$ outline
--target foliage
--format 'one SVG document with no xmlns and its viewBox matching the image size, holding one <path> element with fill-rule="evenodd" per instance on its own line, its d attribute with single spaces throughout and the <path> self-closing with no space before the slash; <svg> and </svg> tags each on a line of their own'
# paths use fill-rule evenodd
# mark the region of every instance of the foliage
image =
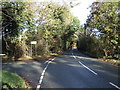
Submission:
<svg viewBox="0 0 120 90">
<path fill-rule="evenodd" d="M 6 51 L 7 56 L 8 54 L 9 59 L 14 60 L 18 59 L 19 57 L 23 57 L 27 55 L 28 55 L 28 48 L 25 43 L 24 41 L 20 41 L 19 39 L 15 39 L 11 40 L 12 39 L 5 39 L 7 40 L 7 44 L 8 44 L 10 48 Z M 4 43 L 3 44 L 4 46 Z"/>
<path fill-rule="evenodd" d="M 16 59 L 22 56 L 25 56 L 30 55 L 31 49 L 30 41 L 37 41 L 37 43 L 36 45 L 32 45 L 32 51 L 33 55 L 42 55 L 52 53 L 56 53 L 65 50 L 69 48 L 71 44 L 75 39 L 76 38 L 74 34 L 79 28 L 80 30 L 80 24 L 79 20 L 75 17 L 73 17 L 69 9 L 69 6 L 63 4 L 63 5 L 53 2 L 41 2 L 37 3 L 29 2 L 3 2 L 1 3 L 2 7 L 2 19 L 3 23 L 2 27 L 3 45 L 3 53 L 5 53 L 9 58 L 13 58 Z"/>
<path fill-rule="evenodd" d="M 120 50 L 119 39 L 120 38 L 119 35 L 120 32 L 119 27 L 120 27 L 118 21 L 119 23 L 119 4 L 120 2 L 94 2 L 91 6 L 91 14 L 89 16 L 85 25 L 85 28 L 87 32 L 87 35 L 93 36 L 97 36 L 97 38 L 101 41 L 99 42 L 104 42 L 103 45 L 103 50 L 105 54 L 106 57 L 111 56 L 113 57 L 115 54 L 119 54 L 120 53 L 119 48 Z M 93 32 L 98 31 L 95 33 Z"/>
<path fill-rule="evenodd" d="M 27 85 L 29 84 L 27 83 L 18 75 L 17 74 L 6 71 L 2 70 L 2 78 L 1 76 L 2 80 L 2 89 L 7 89 L 20 88 L 31 88 Z"/>
<path fill-rule="evenodd" d="M 28 24 L 30 27 L 30 24 L 32 20 L 31 21 L 31 16 L 33 16 L 31 10 L 27 8 L 30 8 L 30 4 L 29 3 L 21 2 L 3 2 L 1 3 L 2 9 L 2 22 L 3 20 L 2 24 L 2 28 L 3 36 L 7 37 L 10 36 L 8 37 L 13 37 L 18 36 L 20 32 L 22 32 L 25 27 L 28 27 Z"/>
<path fill-rule="evenodd" d="M 62 5 L 52 2 L 42 2 L 38 4 L 39 7 L 37 9 L 37 13 L 38 13 L 36 22 L 38 25 L 36 29 L 36 31 L 30 32 L 32 31 L 28 31 L 25 33 L 29 35 L 27 41 L 28 42 L 30 42 L 32 40 L 36 40 L 37 42 L 36 48 L 37 52 L 37 54 L 49 54 L 51 52 L 56 52 L 56 53 L 63 50 L 67 49 L 69 47 L 72 40 L 72 38 L 71 38 L 75 31 L 79 29 L 76 27 L 80 26 L 76 24 L 79 24 L 77 20 L 76 22 L 77 19 L 74 18 L 70 12 L 68 7 L 64 5 Z"/>
<path fill-rule="evenodd" d="M 69 30 L 68 30 L 72 22 L 72 16 L 67 7 L 63 5 L 63 6 L 52 2 L 50 3 L 46 3 L 44 4 L 43 2 L 43 5 L 46 5 L 45 9 L 43 6 L 40 8 L 40 13 L 42 13 L 42 17 L 44 17 L 44 23 L 42 23 L 43 21 L 43 18 L 41 23 L 43 24 L 41 25 L 43 25 L 42 29 L 44 34 L 43 33 L 43 37 L 46 42 L 46 48 L 47 46 L 49 47 L 45 49 L 48 51 L 49 51 L 49 49 L 53 51 L 55 51 L 53 50 L 58 51 L 58 49 L 63 49 L 63 46 L 65 50 L 66 48 L 65 49 L 66 43 L 65 38 L 67 38 L 66 35 L 71 31 Z M 46 16 L 46 12 L 48 12 L 47 14 Z M 48 46 L 50 45 L 52 44 L 52 46 Z M 54 43 L 52 42 L 53 40 L 54 42 Z M 54 47 L 54 50 L 53 49 Z"/>
<path fill-rule="evenodd" d="M 30 3 L 22 2 L 1 2 L 2 10 L 2 40 L 3 38 L 2 42 L 3 46 L 2 44 L 2 49 L 3 53 L 4 53 L 10 57 L 10 58 L 15 57 L 15 59 L 20 57 L 24 55 L 25 55 L 26 51 L 25 53 L 25 48 L 27 49 L 25 44 L 24 42 L 19 40 L 19 36 L 21 35 L 23 30 L 26 28 L 30 29 L 33 24 L 33 14 L 31 10 L 30 9 Z M 24 47 L 21 45 L 25 45 Z"/>
<path fill-rule="evenodd" d="M 94 37 L 89 36 L 85 37 L 83 36 L 79 38 L 78 45 L 78 49 L 82 52 L 89 55 L 89 56 L 96 57 L 103 57 L 104 55 L 103 47 L 103 43 L 98 39 L 97 39 Z"/>
</svg>

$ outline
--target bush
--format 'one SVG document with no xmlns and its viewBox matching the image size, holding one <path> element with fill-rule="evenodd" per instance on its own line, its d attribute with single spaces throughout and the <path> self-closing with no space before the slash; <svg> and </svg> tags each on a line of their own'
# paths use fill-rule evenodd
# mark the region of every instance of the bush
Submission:
<svg viewBox="0 0 120 90">
<path fill-rule="evenodd" d="M 15 60 L 23 56 L 29 55 L 28 54 L 28 48 L 26 44 L 25 45 L 25 41 L 21 41 L 18 39 L 6 39 L 6 41 L 3 41 L 3 51 L 2 49 L 3 53 L 5 53 L 7 55 L 9 60 Z"/>
<path fill-rule="evenodd" d="M 102 46 L 102 42 L 98 39 L 94 37 L 90 36 L 86 36 L 88 37 L 81 37 L 78 42 L 78 46 L 77 44 L 79 51 L 80 51 L 84 53 L 90 55 L 88 56 L 97 57 L 103 57 L 104 56 L 104 52 Z"/>
</svg>

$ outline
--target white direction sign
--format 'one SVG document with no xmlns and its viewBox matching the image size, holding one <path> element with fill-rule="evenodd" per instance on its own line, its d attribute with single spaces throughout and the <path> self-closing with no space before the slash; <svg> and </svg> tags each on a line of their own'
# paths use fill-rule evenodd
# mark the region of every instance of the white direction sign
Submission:
<svg viewBox="0 0 120 90">
<path fill-rule="evenodd" d="M 33 44 L 37 44 L 37 41 L 32 41 L 29 43 Z"/>
</svg>

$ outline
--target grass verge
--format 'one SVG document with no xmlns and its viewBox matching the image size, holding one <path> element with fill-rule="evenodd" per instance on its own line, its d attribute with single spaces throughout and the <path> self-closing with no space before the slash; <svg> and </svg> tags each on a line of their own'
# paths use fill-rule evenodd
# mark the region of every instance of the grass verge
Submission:
<svg viewBox="0 0 120 90">
<path fill-rule="evenodd" d="M 2 75 L 0 75 L 0 78 L 2 78 L 2 89 L 9 89 L 7 90 L 14 88 L 31 88 L 27 82 L 21 77 L 17 74 L 15 73 L 14 73 L 7 71 L 4 70 L 0 71 L 1 73 L 2 71 Z"/>
<path fill-rule="evenodd" d="M 111 64 L 115 66 L 119 66 L 120 68 L 120 60 L 118 59 L 119 60 L 114 59 L 110 59 L 99 57 L 101 58 L 99 58 L 88 52 L 81 52 L 84 54 L 93 58 L 96 58 L 101 61 Z"/>
<path fill-rule="evenodd" d="M 110 64 L 117 66 L 119 66 L 120 68 L 120 60 L 110 59 L 99 58 L 98 60 L 103 61 Z"/>
<path fill-rule="evenodd" d="M 53 58 L 57 56 L 62 54 L 64 52 L 61 52 L 57 53 L 51 53 L 48 55 L 41 55 L 35 56 L 29 57 L 31 56 L 21 57 L 16 60 L 12 60 L 7 57 L 8 56 L 3 56 L 2 59 L 2 63 L 11 62 L 24 61 L 35 61 L 33 60 L 37 61 L 35 60 L 39 61 L 48 60 L 49 58 Z"/>
</svg>

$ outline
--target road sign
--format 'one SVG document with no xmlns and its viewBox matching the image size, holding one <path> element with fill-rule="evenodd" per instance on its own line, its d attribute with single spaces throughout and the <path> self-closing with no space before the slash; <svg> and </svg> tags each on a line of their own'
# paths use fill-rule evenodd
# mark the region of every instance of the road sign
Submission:
<svg viewBox="0 0 120 90">
<path fill-rule="evenodd" d="M 34 44 L 36 46 L 35 44 L 37 44 L 37 41 L 32 41 L 30 42 L 31 46 L 31 57 L 32 55 L 32 51 L 33 53 L 32 48 L 32 44 Z"/>
<path fill-rule="evenodd" d="M 4 56 L 6 54 L 0 54 L 0 56 Z"/>
<path fill-rule="evenodd" d="M 32 41 L 29 43 L 33 44 L 37 44 L 37 41 Z"/>
</svg>

